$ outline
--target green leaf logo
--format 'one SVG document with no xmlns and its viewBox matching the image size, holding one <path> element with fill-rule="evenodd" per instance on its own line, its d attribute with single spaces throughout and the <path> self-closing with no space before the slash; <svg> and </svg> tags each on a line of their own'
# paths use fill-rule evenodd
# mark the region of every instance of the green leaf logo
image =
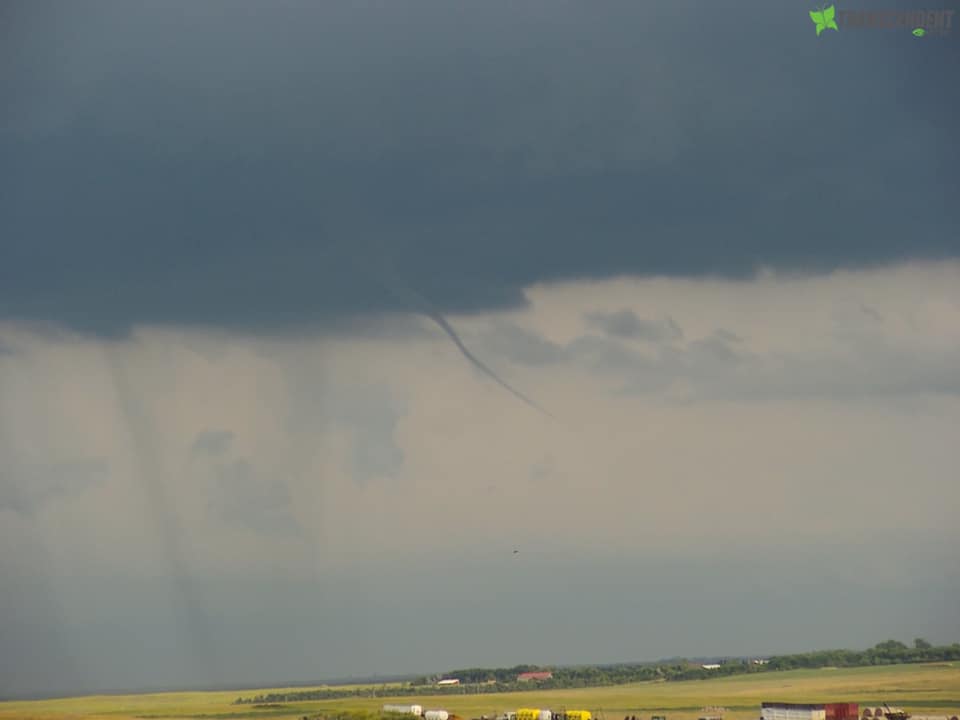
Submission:
<svg viewBox="0 0 960 720">
<path fill-rule="evenodd" d="M 918 27 L 912 31 L 912 34 L 916 37 L 923 37 L 926 33 L 925 29 L 921 27 Z"/>
<path fill-rule="evenodd" d="M 818 10 L 809 11 L 809 15 L 816 28 L 816 33 L 818 37 L 824 29 L 833 29 L 838 31 L 839 29 L 835 19 L 835 8 L 832 4 L 831 6 L 822 8 Z"/>
</svg>

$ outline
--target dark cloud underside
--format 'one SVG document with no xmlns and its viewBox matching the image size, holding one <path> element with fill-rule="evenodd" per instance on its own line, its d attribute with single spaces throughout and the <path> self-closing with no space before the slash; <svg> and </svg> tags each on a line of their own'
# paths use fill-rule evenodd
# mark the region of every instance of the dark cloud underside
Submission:
<svg viewBox="0 0 960 720">
<path fill-rule="evenodd" d="M 801 271 L 860 266 L 904 259 L 958 255 L 959 151 L 952 132 L 960 122 L 960 89 L 945 79 L 960 57 L 957 37 L 920 42 L 905 32 L 852 30 L 816 37 L 804 7 L 754 2 L 730 7 L 697 3 L 609 3 L 602 8 L 570 3 L 456 5 L 422 3 L 322 5 L 235 3 L 219 5 L 91 3 L 78 10 L 40 3 L 16 3 L 4 12 L 18 32 L 4 50 L 0 89 L 7 110 L 0 124 L 0 243 L 0 316 L 54 321 L 101 333 L 121 332 L 136 322 L 200 323 L 262 330 L 341 322 L 357 313 L 403 309 L 363 271 L 383 247 L 400 275 L 443 313 L 519 305 L 523 286 L 532 282 L 627 273 L 744 276 L 763 264 Z"/>
</svg>

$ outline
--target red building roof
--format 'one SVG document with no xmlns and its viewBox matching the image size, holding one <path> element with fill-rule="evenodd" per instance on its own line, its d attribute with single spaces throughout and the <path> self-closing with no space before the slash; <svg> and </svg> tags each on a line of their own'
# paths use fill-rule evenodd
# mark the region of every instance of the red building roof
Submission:
<svg viewBox="0 0 960 720">
<path fill-rule="evenodd" d="M 547 680 L 552 678 L 552 672 L 548 671 L 543 671 L 539 672 L 528 672 L 522 673 L 517 676 L 517 681 L 540 680 Z"/>
</svg>

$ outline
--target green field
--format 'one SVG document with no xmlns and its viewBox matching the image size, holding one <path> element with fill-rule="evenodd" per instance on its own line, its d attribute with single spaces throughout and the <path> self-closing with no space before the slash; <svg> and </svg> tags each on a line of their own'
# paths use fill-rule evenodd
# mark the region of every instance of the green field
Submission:
<svg viewBox="0 0 960 720">
<path fill-rule="evenodd" d="M 442 708 L 469 719 L 524 707 L 590 709 L 606 720 L 621 720 L 627 713 L 649 720 L 650 713 L 666 714 L 669 720 L 694 720 L 703 706 L 719 706 L 729 709 L 723 716 L 732 720 L 753 720 L 759 716 L 760 701 L 825 702 L 856 702 L 873 707 L 883 702 L 903 707 L 913 714 L 960 715 L 960 662 L 934 664 L 773 672 L 699 681 L 637 683 L 612 687 L 474 695 L 459 695 L 403 697 L 395 701 L 402 704 L 417 703 L 427 708 Z M 248 691 L 192 692 L 113 696 L 94 696 L 64 699 L 0 703 L 0 720 L 132 720 L 136 718 L 194 719 L 198 718 L 291 720 L 337 710 L 376 710 L 389 698 L 357 698 L 296 703 L 267 707 L 231 704 L 238 696 L 247 697 L 278 689 L 252 689 Z"/>
</svg>

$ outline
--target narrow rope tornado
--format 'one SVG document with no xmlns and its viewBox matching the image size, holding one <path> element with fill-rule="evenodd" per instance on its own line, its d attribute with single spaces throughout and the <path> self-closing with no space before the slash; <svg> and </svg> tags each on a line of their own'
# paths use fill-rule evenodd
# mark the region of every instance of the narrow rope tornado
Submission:
<svg viewBox="0 0 960 720">
<path fill-rule="evenodd" d="M 520 391 L 510 385 L 470 351 L 444 316 L 423 297 L 404 284 L 390 265 L 385 254 L 379 252 L 376 257 L 379 261 L 377 264 L 382 285 L 394 296 L 437 324 L 455 344 L 465 358 L 476 368 L 524 403 L 551 419 L 556 419 L 551 413 Z"/>
<path fill-rule="evenodd" d="M 193 672 L 199 677 L 209 677 L 214 665 L 213 646 L 200 598 L 191 575 L 182 543 L 183 536 L 174 506 L 168 497 L 156 447 L 153 424 L 144 398 L 132 380 L 116 347 L 105 347 L 103 351 L 107 371 L 112 384 L 118 409 L 130 439 L 135 472 L 144 489 L 147 510 L 159 535 L 160 547 L 169 566 L 173 588 L 174 609 L 185 623 L 181 639 L 191 651 L 189 660 L 194 666 Z"/>
</svg>

